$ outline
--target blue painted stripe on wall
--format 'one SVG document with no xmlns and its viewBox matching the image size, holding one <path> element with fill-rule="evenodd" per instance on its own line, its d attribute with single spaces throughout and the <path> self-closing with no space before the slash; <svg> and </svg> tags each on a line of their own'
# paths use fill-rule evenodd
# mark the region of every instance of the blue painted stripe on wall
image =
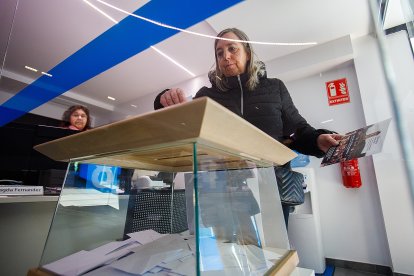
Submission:
<svg viewBox="0 0 414 276">
<path fill-rule="evenodd" d="M 49 71 L 54 77 L 42 76 L 0 106 L 0 127 L 88 80 L 146 49 L 177 33 L 177 31 L 160 27 L 156 25 L 129 16 L 99 36 Z M 241 1 L 242 0 L 208 0 L 198 1 L 184 0 L 180 1 L 162 0 L 153 0 L 134 12 L 135 14 L 155 20 L 159 22 L 185 29 Z"/>
</svg>

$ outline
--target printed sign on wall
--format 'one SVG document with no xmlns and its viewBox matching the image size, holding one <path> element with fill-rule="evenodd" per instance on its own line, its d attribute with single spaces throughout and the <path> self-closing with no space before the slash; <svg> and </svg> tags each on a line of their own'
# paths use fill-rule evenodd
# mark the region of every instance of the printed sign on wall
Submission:
<svg viewBox="0 0 414 276">
<path fill-rule="evenodd" d="M 326 86 L 328 98 L 329 106 L 346 103 L 350 102 L 350 100 L 348 88 L 346 78 L 342 78 L 344 79 L 333 80 L 333 81 L 326 82 Z"/>
</svg>

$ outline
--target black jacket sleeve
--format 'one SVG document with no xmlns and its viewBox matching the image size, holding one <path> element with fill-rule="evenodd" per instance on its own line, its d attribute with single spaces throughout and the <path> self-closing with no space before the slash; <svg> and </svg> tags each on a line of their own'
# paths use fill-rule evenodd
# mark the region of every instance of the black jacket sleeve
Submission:
<svg viewBox="0 0 414 276">
<path fill-rule="evenodd" d="M 154 110 L 157 110 L 165 107 L 160 103 L 160 99 L 163 94 L 170 89 L 168 88 L 162 91 L 162 92 L 158 94 L 154 101 Z M 205 86 L 198 91 L 194 97 L 194 99 L 197 98 L 205 96 L 205 92 L 204 94 L 203 89 L 205 89 Z"/>
<path fill-rule="evenodd" d="M 160 98 L 165 92 L 169 90 L 170 89 L 166 89 L 164 90 L 160 93 L 157 96 L 154 101 L 154 110 L 157 110 L 163 108 L 163 107 L 160 102 Z"/>
<path fill-rule="evenodd" d="M 315 156 L 319 158 L 326 154 L 318 148 L 317 143 L 317 139 L 321 134 L 326 133 L 332 133 L 326 130 L 317 130 L 310 126 L 307 122 L 299 113 L 297 109 L 294 105 L 290 95 L 285 85 L 281 81 L 281 88 L 282 110 L 283 130 L 284 136 L 289 137 L 292 141 L 289 145 L 290 148 L 304 154 Z"/>
</svg>

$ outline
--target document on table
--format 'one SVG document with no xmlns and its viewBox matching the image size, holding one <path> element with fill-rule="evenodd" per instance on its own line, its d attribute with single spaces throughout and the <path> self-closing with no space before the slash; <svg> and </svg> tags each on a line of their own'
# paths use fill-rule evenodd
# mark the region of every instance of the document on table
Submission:
<svg viewBox="0 0 414 276">
<path fill-rule="evenodd" d="M 89 251 L 85 251 L 83 250 L 56 261 L 42 267 L 57 274 L 66 275 L 78 275 L 88 271 L 103 264 L 109 263 L 126 255 L 136 248 L 146 243 L 156 240 L 166 235 L 160 234 L 153 230 L 147 230 L 130 234 L 128 235 L 132 238 L 122 241 L 111 242 Z"/>
<path fill-rule="evenodd" d="M 136 275 L 140 275 L 145 273 L 157 266 L 161 266 L 188 256 L 192 254 L 186 241 L 179 234 L 171 234 L 141 246 L 134 249 L 135 254 L 132 254 L 112 263 L 110 266 L 119 270 Z"/>
<path fill-rule="evenodd" d="M 153 276 L 172 275 L 195 275 L 196 260 L 194 248 L 195 238 L 187 235 L 173 234 L 164 235 L 151 230 L 148 230 L 129 234 L 130 239 L 123 241 L 111 242 L 90 251 L 81 251 L 44 266 L 44 268 L 60 275 L 73 276 L 77 275 L 100 276 L 113 275 L 117 276 L 136 275 L 149 275 Z M 237 273 L 242 269 L 259 273 L 267 271 L 276 261 L 282 257 L 283 252 L 262 248 L 252 245 L 240 245 L 232 243 L 221 243 L 212 238 L 210 241 L 215 244 L 217 253 L 212 254 L 200 252 L 205 271 L 225 273 L 231 275 Z M 215 264 L 209 268 L 208 264 Z"/>
<path fill-rule="evenodd" d="M 136 241 L 142 244 L 146 244 L 153 241 L 158 239 L 166 235 L 167 234 L 161 234 L 151 229 L 147 230 L 145 230 L 137 232 L 126 234 L 130 237 Z"/>
<path fill-rule="evenodd" d="M 110 263 L 131 252 L 133 248 L 141 245 L 134 240 L 129 239 L 129 243 L 125 243 L 121 242 L 124 246 L 118 247 L 115 251 L 113 243 L 111 246 L 107 245 L 103 249 L 99 248 L 95 251 L 80 251 L 59 260 L 43 266 L 43 268 L 60 275 L 73 276 L 82 274 L 92 269 L 104 264 Z"/>
</svg>

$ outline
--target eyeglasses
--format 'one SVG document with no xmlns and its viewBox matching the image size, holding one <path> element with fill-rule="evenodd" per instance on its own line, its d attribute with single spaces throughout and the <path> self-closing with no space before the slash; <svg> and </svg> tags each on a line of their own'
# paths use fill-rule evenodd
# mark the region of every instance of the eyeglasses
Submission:
<svg viewBox="0 0 414 276">
<path fill-rule="evenodd" d="M 231 46 L 224 47 L 228 49 L 219 49 L 216 51 L 216 55 L 218 59 L 223 59 L 225 54 L 225 51 L 227 51 L 231 54 L 235 54 L 239 49 L 240 48 L 234 45 L 229 45 Z"/>
<path fill-rule="evenodd" d="M 80 114 L 74 113 L 70 116 L 77 118 L 77 117 L 81 117 L 82 119 L 87 118 L 87 115 L 85 114 Z"/>
</svg>

